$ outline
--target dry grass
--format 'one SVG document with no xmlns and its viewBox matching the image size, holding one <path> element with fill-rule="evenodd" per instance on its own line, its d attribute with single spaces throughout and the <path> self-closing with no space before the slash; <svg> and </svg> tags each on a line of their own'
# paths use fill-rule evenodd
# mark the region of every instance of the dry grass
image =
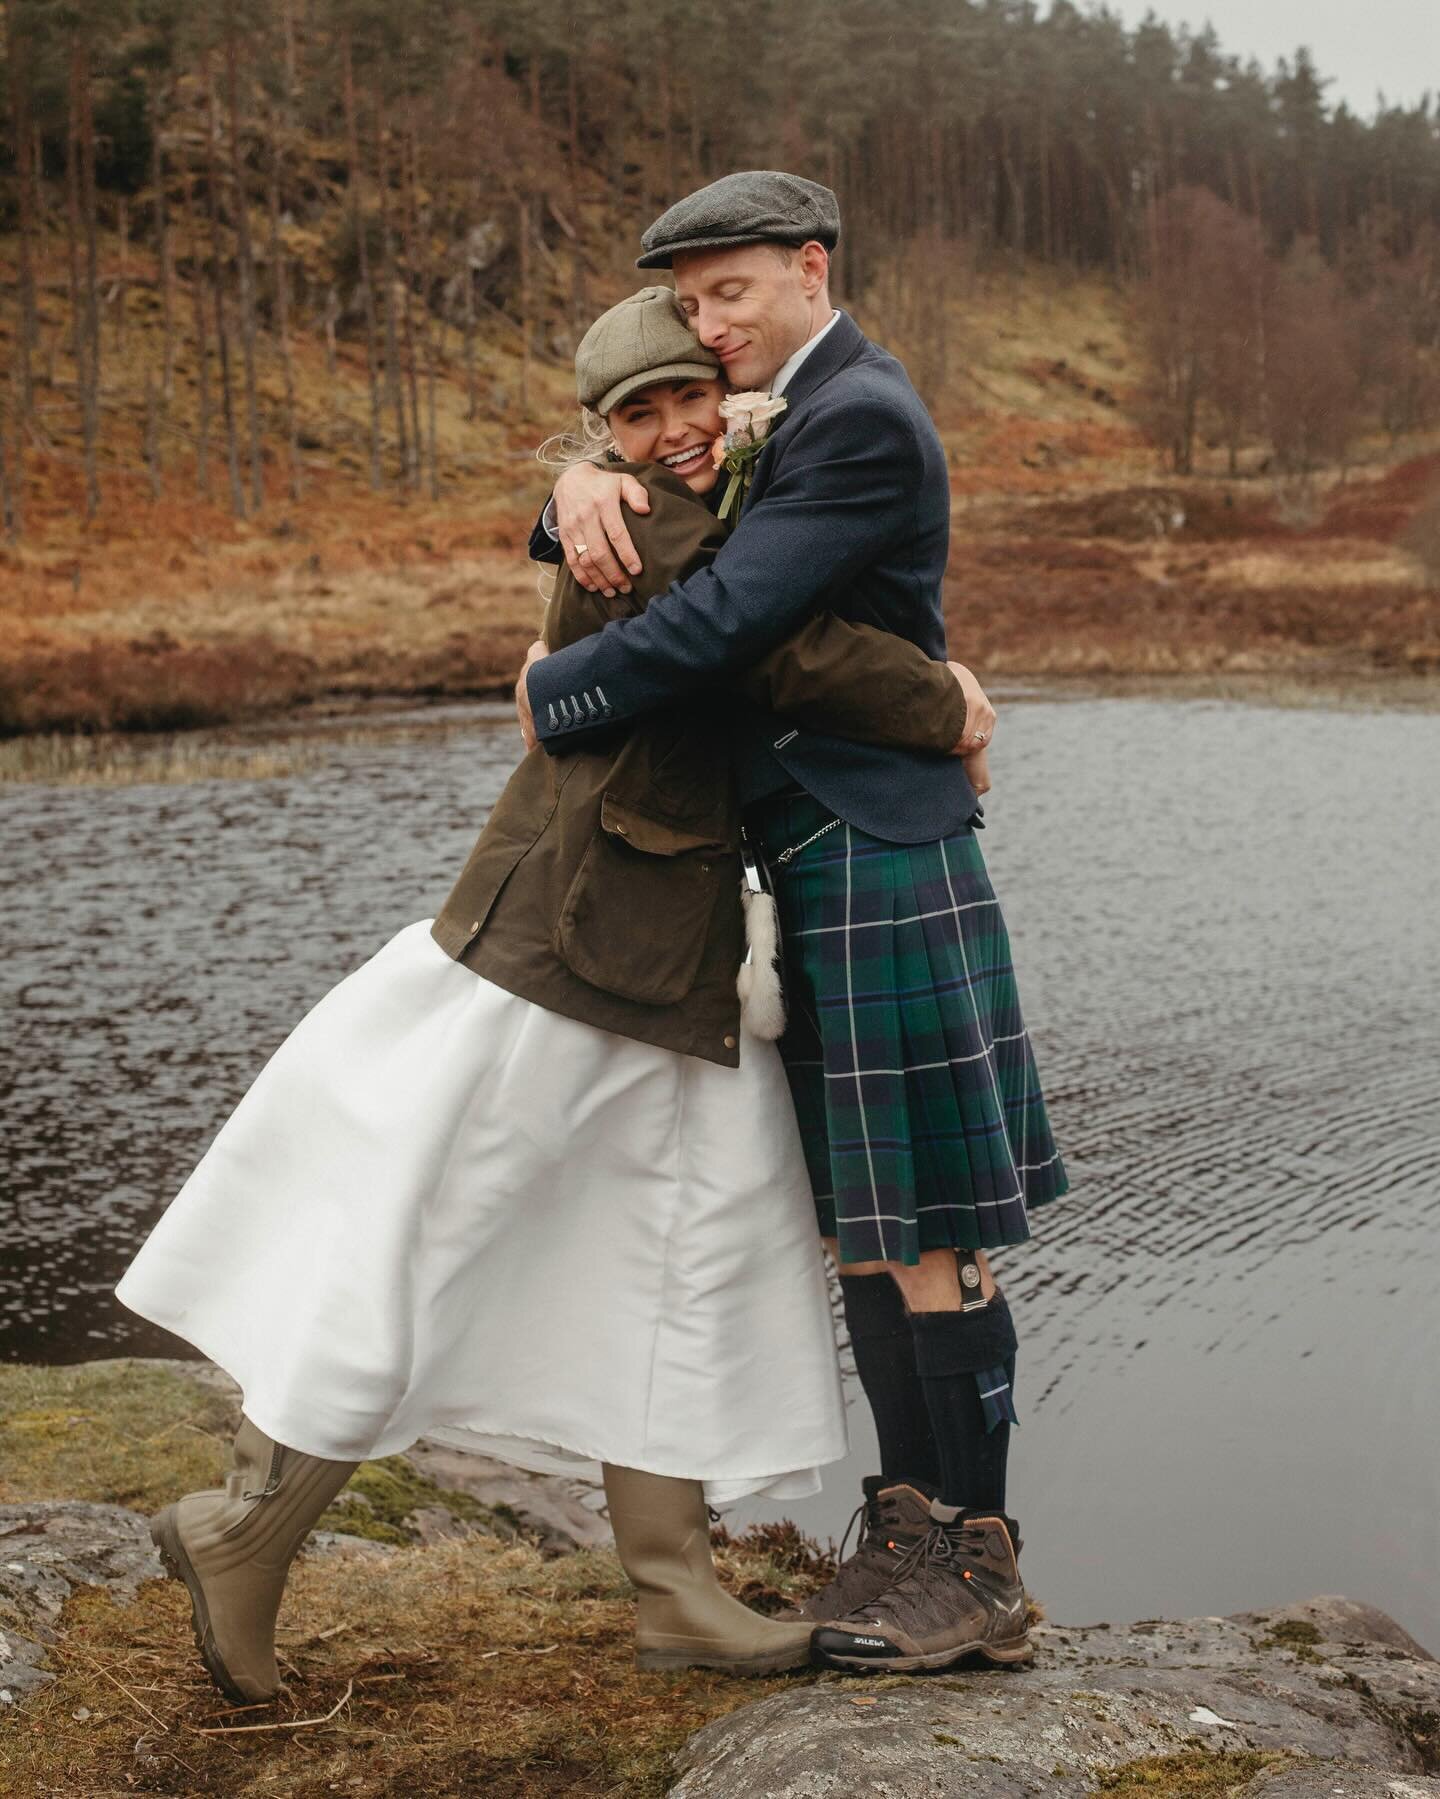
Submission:
<svg viewBox="0 0 1440 1799">
<path fill-rule="evenodd" d="M 42 782 L 48 785 L 117 787 L 154 783 L 173 784 L 215 779 L 246 780 L 293 776 L 320 765 L 325 755 L 317 746 L 297 743 L 250 749 L 237 745 L 198 741 L 188 737 L 165 737 L 158 741 L 117 735 L 91 736 L 51 734 L 26 736 L 0 742 L 0 783 Z"/>
<path fill-rule="evenodd" d="M 333 1792 L 411 1799 L 475 1793 L 494 1799 L 621 1794 L 640 1799 L 666 1791 L 674 1751 L 701 1724 L 784 1685 L 782 1680 L 738 1680 L 699 1671 L 663 1676 L 638 1674 L 632 1661 L 633 1606 L 614 1556 L 590 1551 L 547 1561 L 531 1546 L 477 1537 L 427 1548 L 302 1559 L 295 1569 L 281 1618 L 280 1643 L 289 1688 L 276 1704 L 240 1713 L 226 1707 L 201 1671 L 190 1646 L 187 1600 L 175 1583 L 148 1584 L 129 1608 L 88 1591 L 71 1600 L 52 1659 L 58 1680 L 0 1722 L 0 1791 L 37 1798 L 130 1792 L 318 1799 Z M 323 1719 L 305 1728 L 236 1731 L 233 1727 Z M 731 1563 L 731 1584 L 745 1585 L 745 1573 Z"/>
<path fill-rule="evenodd" d="M 1339 673 L 1348 677 L 1388 669 L 1428 675 L 1440 668 L 1440 586 L 1415 554 L 1395 542 L 1395 521 L 1440 475 L 1440 456 L 1432 454 L 1331 491 L 1320 524 L 1299 534 L 1276 523 L 1272 491 L 1256 485 L 1243 496 L 1214 486 L 1121 488 L 1006 507 L 992 503 L 961 519 L 947 581 L 947 619 L 952 654 L 992 674 L 1187 675 L 1214 673 Z"/>
</svg>

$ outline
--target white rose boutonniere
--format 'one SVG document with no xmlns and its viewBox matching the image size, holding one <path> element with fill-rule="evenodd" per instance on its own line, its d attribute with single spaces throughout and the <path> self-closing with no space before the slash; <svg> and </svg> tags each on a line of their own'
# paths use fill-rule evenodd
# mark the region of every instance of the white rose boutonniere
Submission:
<svg viewBox="0 0 1440 1799">
<path fill-rule="evenodd" d="M 727 426 L 724 434 L 716 439 L 712 453 L 715 466 L 730 471 L 730 479 L 717 514 L 723 521 L 738 510 L 738 506 L 753 477 L 753 466 L 767 440 L 774 421 L 787 407 L 786 399 L 763 390 L 730 394 L 720 404 L 719 411 Z"/>
</svg>

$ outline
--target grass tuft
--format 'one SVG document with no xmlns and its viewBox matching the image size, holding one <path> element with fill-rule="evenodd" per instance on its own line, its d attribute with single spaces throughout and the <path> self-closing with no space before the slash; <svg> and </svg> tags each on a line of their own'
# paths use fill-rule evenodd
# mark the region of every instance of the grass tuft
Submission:
<svg viewBox="0 0 1440 1799">
<path fill-rule="evenodd" d="M 1098 1773 L 1094 1791 L 1123 1799 L 1156 1799 L 1217 1799 L 1234 1793 L 1263 1770 L 1286 1759 L 1279 1754 L 1264 1752 L 1216 1752 L 1197 1750 L 1170 1756 L 1142 1758 Z"/>
</svg>

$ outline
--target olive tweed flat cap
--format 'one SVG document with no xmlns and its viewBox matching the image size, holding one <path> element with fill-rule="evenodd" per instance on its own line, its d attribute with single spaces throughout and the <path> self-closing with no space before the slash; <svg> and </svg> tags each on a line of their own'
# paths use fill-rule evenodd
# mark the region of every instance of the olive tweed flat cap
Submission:
<svg viewBox="0 0 1440 1799">
<path fill-rule="evenodd" d="M 840 213 L 836 195 L 825 186 L 785 172 L 760 170 L 732 173 L 683 198 L 664 213 L 642 234 L 642 254 L 636 265 L 642 268 L 670 267 L 676 253 L 736 247 L 759 242 L 775 242 L 795 246 L 814 240 L 833 251 L 840 237 Z"/>
<path fill-rule="evenodd" d="M 607 310 L 588 328 L 577 349 L 575 359 L 577 394 L 580 404 L 604 416 L 631 393 L 655 382 L 715 378 L 720 372 L 719 360 L 699 343 L 688 327 L 672 289 L 653 285 L 641 290 Z"/>
</svg>

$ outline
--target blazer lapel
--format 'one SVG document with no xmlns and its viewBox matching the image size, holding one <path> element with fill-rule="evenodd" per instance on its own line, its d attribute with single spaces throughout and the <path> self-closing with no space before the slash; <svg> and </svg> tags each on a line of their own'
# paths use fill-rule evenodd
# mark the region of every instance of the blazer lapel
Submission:
<svg viewBox="0 0 1440 1799">
<path fill-rule="evenodd" d="M 744 495 L 741 513 L 758 499 L 767 484 L 773 459 L 770 452 L 808 400 L 831 378 L 863 353 L 869 341 L 849 314 L 841 311 L 840 317 L 811 354 L 806 357 L 785 390 L 786 409 L 780 416 L 755 465 L 754 478 Z"/>
<path fill-rule="evenodd" d="M 787 404 L 786 419 L 826 382 L 861 353 L 868 341 L 851 316 L 841 310 L 839 318 L 823 339 L 804 360 L 785 390 Z"/>
</svg>

